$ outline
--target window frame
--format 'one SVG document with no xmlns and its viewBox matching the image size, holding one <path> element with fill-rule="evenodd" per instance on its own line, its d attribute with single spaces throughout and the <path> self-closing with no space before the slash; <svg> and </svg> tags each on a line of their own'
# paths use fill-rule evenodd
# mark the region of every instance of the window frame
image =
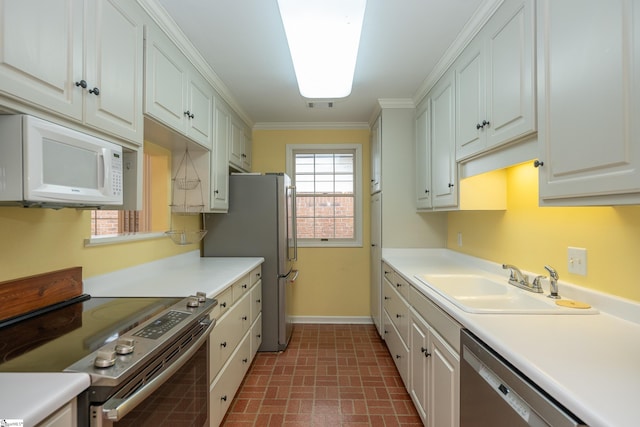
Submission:
<svg viewBox="0 0 640 427">
<path fill-rule="evenodd" d="M 286 172 L 289 176 L 293 185 L 295 185 L 295 153 L 299 151 L 304 151 L 313 153 L 334 154 L 347 150 L 353 150 L 355 154 L 354 157 L 354 170 L 353 174 L 354 182 L 354 237 L 351 239 L 329 239 L 325 240 L 317 238 L 298 238 L 298 247 L 363 247 L 363 188 L 362 147 L 360 144 L 340 143 L 327 143 L 325 144 L 286 144 Z"/>
</svg>

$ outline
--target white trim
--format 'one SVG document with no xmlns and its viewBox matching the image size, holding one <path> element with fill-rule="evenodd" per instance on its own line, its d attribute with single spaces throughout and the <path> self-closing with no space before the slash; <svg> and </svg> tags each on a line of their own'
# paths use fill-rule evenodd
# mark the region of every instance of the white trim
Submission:
<svg viewBox="0 0 640 427">
<path fill-rule="evenodd" d="M 323 122 L 319 123 L 309 122 L 259 122 L 254 124 L 253 130 L 323 130 L 327 129 L 336 130 L 369 130 L 371 126 L 366 122 Z"/>
<path fill-rule="evenodd" d="M 141 232 L 139 233 L 133 233 L 117 234 L 94 236 L 84 239 L 84 247 L 91 247 L 103 245 L 125 243 L 155 239 L 164 238 L 169 237 L 163 232 Z"/>
<path fill-rule="evenodd" d="M 364 207 L 363 202 L 364 198 L 363 196 L 364 186 L 362 145 L 353 143 L 328 143 L 326 144 L 286 144 L 286 172 L 291 178 L 293 183 L 295 180 L 293 162 L 293 152 L 296 150 L 309 150 L 313 151 L 330 150 L 354 150 L 356 154 L 355 157 L 355 171 L 354 175 L 355 183 L 355 197 L 354 230 L 355 236 L 351 241 L 339 240 L 333 242 L 330 240 L 325 242 L 308 240 L 303 242 L 299 239 L 299 247 L 362 247 L 364 239 L 363 236 L 363 213 Z"/>
<path fill-rule="evenodd" d="M 291 322 L 295 324 L 373 324 L 373 319 L 369 316 L 290 316 Z"/>
<path fill-rule="evenodd" d="M 381 108 L 386 109 L 393 108 L 404 109 L 408 108 L 410 109 L 415 108 L 415 104 L 412 99 L 396 98 L 382 98 L 377 100 Z"/>
</svg>

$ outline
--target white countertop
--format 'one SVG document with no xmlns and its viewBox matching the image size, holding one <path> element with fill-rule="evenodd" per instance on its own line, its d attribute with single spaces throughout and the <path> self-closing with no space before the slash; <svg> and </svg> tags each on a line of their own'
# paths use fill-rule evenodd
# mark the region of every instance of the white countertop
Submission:
<svg viewBox="0 0 640 427">
<path fill-rule="evenodd" d="M 413 275 L 445 273 L 470 273 L 509 276 L 499 265 L 444 249 L 383 249 L 383 259 L 450 315 L 514 365 L 527 376 L 591 427 L 637 427 L 640 419 L 640 383 L 640 304 L 582 288 L 560 281 L 559 286 L 560 295 L 589 303 L 599 310 L 600 314 L 574 315 L 474 314 L 465 312 L 416 279 Z"/>
<path fill-rule="evenodd" d="M 0 419 L 8 419 L 23 420 L 24 427 L 33 427 L 75 397 L 90 385 L 89 375 L 76 373 L 0 373 Z"/>
<path fill-rule="evenodd" d="M 196 250 L 180 255 L 143 264 L 83 280 L 84 292 L 96 297 L 183 297 L 196 294 L 196 292 L 205 292 L 208 297 L 212 297 L 265 261 L 260 257 L 200 257 L 200 251 Z"/>
<path fill-rule="evenodd" d="M 253 258 L 200 257 L 200 251 L 196 250 L 188 253 L 143 264 L 103 275 L 85 279 L 83 283 L 84 292 L 97 297 L 184 297 L 195 294 L 199 291 L 206 293 L 208 297 L 213 297 L 262 263 L 264 259 L 259 257 Z M 0 419 L 23 419 L 25 427 L 34 426 L 67 402 L 75 397 L 90 385 L 90 377 L 86 374 L 60 373 L 0 373 Z"/>
</svg>

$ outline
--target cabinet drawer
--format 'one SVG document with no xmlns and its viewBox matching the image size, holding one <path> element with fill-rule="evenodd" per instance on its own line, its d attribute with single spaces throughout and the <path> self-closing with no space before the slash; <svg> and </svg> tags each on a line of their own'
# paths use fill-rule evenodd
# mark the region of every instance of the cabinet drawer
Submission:
<svg viewBox="0 0 640 427">
<path fill-rule="evenodd" d="M 428 324 L 451 346 L 459 353 L 460 351 L 460 343 L 459 341 L 461 325 L 440 309 L 424 295 L 412 287 L 410 290 L 410 296 L 409 301 L 419 315 L 425 319 Z"/>
<path fill-rule="evenodd" d="M 239 280 L 232 285 L 233 301 L 234 302 L 238 301 L 248 291 L 250 287 L 250 276 L 251 275 L 247 274 Z"/>
<path fill-rule="evenodd" d="M 233 299 L 232 288 L 230 287 L 215 297 L 218 301 L 219 315 L 215 318 L 218 318 L 226 313 L 228 309 L 233 305 Z"/>
<path fill-rule="evenodd" d="M 410 286 L 409 282 L 405 280 L 402 276 L 396 272 L 394 272 L 394 281 L 392 282 L 395 288 L 404 298 L 408 300 L 409 296 L 409 290 L 411 286 Z"/>
<path fill-rule="evenodd" d="M 409 314 L 410 312 L 408 303 L 405 300 L 389 283 L 385 283 L 384 303 L 384 307 L 391 321 L 397 329 L 404 343 L 408 343 L 409 329 Z"/>
<path fill-rule="evenodd" d="M 236 321 L 232 317 L 235 310 L 231 311 L 219 321 L 218 321 L 210 335 L 209 343 L 210 349 L 210 378 L 215 378 L 218 374 L 221 368 L 227 360 L 233 351 L 235 346 L 242 334 L 240 322 Z"/>
<path fill-rule="evenodd" d="M 389 265 L 384 262 L 382 264 L 382 268 L 383 278 L 392 283 L 395 281 L 394 276 L 395 272 L 394 271 Z"/>
<path fill-rule="evenodd" d="M 257 267 L 251 271 L 250 276 L 250 285 L 254 285 L 256 283 L 260 280 L 261 280 L 261 266 L 259 266 Z"/>
<path fill-rule="evenodd" d="M 408 386 L 409 360 L 409 351 L 400 336 L 389 316 L 385 311 L 384 315 L 385 319 L 384 323 L 385 341 L 395 364 L 405 385 Z"/>
<path fill-rule="evenodd" d="M 260 314 L 262 306 L 262 284 L 260 280 L 251 290 L 250 292 L 251 316 L 251 323 L 255 322 L 256 318 Z"/>
</svg>

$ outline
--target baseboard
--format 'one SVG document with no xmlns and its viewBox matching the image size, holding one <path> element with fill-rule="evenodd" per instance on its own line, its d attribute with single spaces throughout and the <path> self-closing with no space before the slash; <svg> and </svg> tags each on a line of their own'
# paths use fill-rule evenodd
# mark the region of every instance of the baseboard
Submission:
<svg viewBox="0 0 640 427">
<path fill-rule="evenodd" d="M 297 323 L 302 324 L 302 323 L 313 324 L 373 324 L 373 319 L 369 316 L 291 316 L 290 318 L 293 324 Z"/>
</svg>

